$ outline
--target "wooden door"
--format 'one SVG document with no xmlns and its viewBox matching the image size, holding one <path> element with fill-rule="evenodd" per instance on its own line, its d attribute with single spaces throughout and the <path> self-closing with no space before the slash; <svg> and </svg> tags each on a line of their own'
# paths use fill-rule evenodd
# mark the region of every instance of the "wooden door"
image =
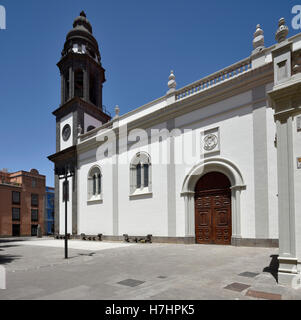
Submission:
<svg viewBox="0 0 301 320">
<path fill-rule="evenodd" d="M 231 201 L 231 197 L 230 182 L 227 177 L 220 173 L 213 172 L 202 177 L 196 185 L 195 194 L 195 218 L 196 238 L 196 242 L 200 244 L 216 244 L 227 245 L 231 244 L 232 230 Z"/>
</svg>

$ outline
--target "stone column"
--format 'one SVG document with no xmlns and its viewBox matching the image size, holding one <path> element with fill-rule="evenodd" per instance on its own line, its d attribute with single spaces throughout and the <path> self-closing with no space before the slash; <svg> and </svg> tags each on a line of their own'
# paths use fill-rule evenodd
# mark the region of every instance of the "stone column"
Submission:
<svg viewBox="0 0 301 320">
<path fill-rule="evenodd" d="M 195 193 L 193 192 L 187 192 L 182 194 L 183 197 L 184 195 L 185 209 L 186 214 L 185 217 L 185 237 L 188 241 L 189 238 L 191 243 L 195 243 L 195 216 L 194 199 Z"/>
<path fill-rule="evenodd" d="M 240 202 L 240 198 L 242 187 L 243 186 L 233 186 L 232 188 L 231 186 L 232 198 L 232 245 L 240 245 L 241 239 L 242 239 L 241 232 L 241 219 Z"/>
</svg>

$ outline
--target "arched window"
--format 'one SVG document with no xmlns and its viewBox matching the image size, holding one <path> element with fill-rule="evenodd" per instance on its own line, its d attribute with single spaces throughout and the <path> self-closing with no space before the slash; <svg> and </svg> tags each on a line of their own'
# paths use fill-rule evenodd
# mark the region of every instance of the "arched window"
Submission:
<svg viewBox="0 0 301 320">
<path fill-rule="evenodd" d="M 152 192 L 151 175 L 151 161 L 150 157 L 147 153 L 141 152 L 137 153 L 131 163 L 130 172 L 130 178 L 131 184 L 130 191 L 131 195 L 135 194 L 136 193 L 148 193 Z"/>
<path fill-rule="evenodd" d="M 76 70 L 74 74 L 74 88 L 75 92 L 74 93 L 76 97 L 78 97 L 83 98 L 84 92 L 83 84 L 84 82 L 84 74 L 82 70 Z"/>
<path fill-rule="evenodd" d="M 65 80 L 65 102 L 67 102 L 69 100 L 70 96 L 70 82 L 69 69 L 65 74 L 65 78 L 64 76 Z"/>
<path fill-rule="evenodd" d="M 89 132 L 95 129 L 95 126 L 90 126 L 87 128 L 87 132 Z"/>
<path fill-rule="evenodd" d="M 102 200 L 102 176 L 100 168 L 97 165 L 90 170 L 88 177 L 88 201 L 93 201 Z"/>
<path fill-rule="evenodd" d="M 97 99 L 96 94 L 97 90 L 96 83 L 96 79 L 94 75 L 92 74 L 90 75 L 89 92 L 90 100 L 95 106 L 97 103 Z"/>
</svg>

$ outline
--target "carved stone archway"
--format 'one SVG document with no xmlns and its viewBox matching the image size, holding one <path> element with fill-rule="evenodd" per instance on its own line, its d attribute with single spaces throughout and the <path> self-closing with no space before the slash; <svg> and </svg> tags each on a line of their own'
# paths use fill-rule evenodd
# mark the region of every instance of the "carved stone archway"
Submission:
<svg viewBox="0 0 301 320">
<path fill-rule="evenodd" d="M 231 188 L 232 194 L 231 198 L 232 204 L 232 244 L 234 245 L 242 238 L 241 233 L 241 210 L 240 201 L 241 191 L 247 189 L 241 173 L 237 166 L 227 159 L 219 158 L 210 158 L 205 160 L 194 166 L 186 176 L 183 183 L 181 195 L 184 197 L 185 205 L 185 237 L 195 239 L 195 205 L 194 201 L 195 189 L 196 184 L 201 177 L 206 174 L 212 172 L 220 172 L 227 176 L 231 183 Z"/>
</svg>

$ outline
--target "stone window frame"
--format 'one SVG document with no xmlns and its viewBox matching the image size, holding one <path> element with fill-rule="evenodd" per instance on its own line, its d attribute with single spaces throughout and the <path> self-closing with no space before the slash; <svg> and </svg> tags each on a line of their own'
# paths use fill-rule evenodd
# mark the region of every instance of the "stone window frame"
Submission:
<svg viewBox="0 0 301 320">
<path fill-rule="evenodd" d="M 87 179 L 87 200 L 89 203 L 98 202 L 103 200 L 103 176 L 101 168 L 98 166 L 93 166 L 89 171 Z"/>
<path fill-rule="evenodd" d="M 138 195 L 152 194 L 152 165 L 151 158 L 149 154 L 145 152 L 138 152 L 134 157 L 131 162 L 130 167 L 130 197 Z M 140 185 L 138 185 L 138 170 L 142 170 L 141 171 Z M 146 183 L 145 178 L 145 170 L 149 170 L 148 171 L 148 183 Z M 147 165 L 147 169 L 146 168 Z"/>
</svg>

